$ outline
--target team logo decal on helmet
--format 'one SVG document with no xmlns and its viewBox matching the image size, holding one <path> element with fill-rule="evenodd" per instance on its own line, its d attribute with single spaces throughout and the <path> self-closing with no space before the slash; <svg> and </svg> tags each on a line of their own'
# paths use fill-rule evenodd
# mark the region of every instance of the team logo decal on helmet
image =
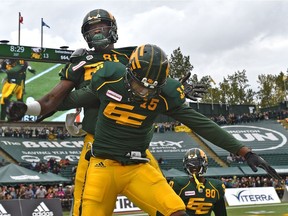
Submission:
<svg viewBox="0 0 288 216">
<path fill-rule="evenodd" d="M 165 85 L 167 78 L 169 74 L 169 62 L 165 53 L 162 49 L 155 45 L 148 44 L 137 47 L 132 53 L 129 60 L 126 77 L 127 79 L 129 89 L 132 93 L 135 100 L 135 96 L 139 98 L 145 99 L 149 99 L 159 94 L 160 94 L 161 88 Z"/>
<path fill-rule="evenodd" d="M 206 155 L 204 151 L 198 148 L 191 148 L 193 149 L 189 149 L 185 154 L 183 160 L 183 165 L 184 169 L 188 174 L 192 176 L 194 174 L 198 175 L 199 176 L 203 175 L 207 170 L 208 164 L 208 160 Z"/>
</svg>

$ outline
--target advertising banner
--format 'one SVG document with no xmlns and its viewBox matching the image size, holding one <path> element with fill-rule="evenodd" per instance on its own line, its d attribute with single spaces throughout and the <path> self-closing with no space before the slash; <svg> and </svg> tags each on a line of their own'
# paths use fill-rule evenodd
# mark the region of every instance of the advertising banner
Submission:
<svg viewBox="0 0 288 216">
<path fill-rule="evenodd" d="M 133 204 L 127 197 L 123 196 L 118 196 L 116 201 L 116 205 L 114 210 L 114 214 L 115 213 L 135 211 L 141 211 L 138 207 Z"/>
<path fill-rule="evenodd" d="M 25 139 L 21 138 L 17 138 L 3 137 L 0 141 L 1 148 L 18 162 L 32 162 L 49 161 L 50 158 L 55 158 L 58 162 L 62 159 L 67 159 L 71 162 L 77 163 L 78 162 L 83 145 L 83 139 L 75 138 L 71 138 L 63 140 L 46 140 L 34 138 Z"/>
<path fill-rule="evenodd" d="M 61 216 L 63 215 L 62 210 L 60 199 L 29 199 L 25 200 L 20 199 L 17 199 L 13 200 L 0 200 L 0 216 Z"/>
<path fill-rule="evenodd" d="M 252 188 L 227 188 L 225 194 L 225 198 L 229 206 L 254 205 L 255 204 L 264 204 L 281 203 L 281 202 L 276 192 L 274 187 L 254 187 Z"/>
</svg>

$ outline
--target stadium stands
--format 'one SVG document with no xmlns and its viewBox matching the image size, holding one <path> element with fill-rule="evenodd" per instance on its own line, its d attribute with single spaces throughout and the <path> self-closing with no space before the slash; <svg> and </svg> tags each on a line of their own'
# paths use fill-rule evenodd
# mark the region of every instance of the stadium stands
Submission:
<svg viewBox="0 0 288 216">
<path fill-rule="evenodd" d="M 83 138 L 66 137 L 65 139 L 57 139 L 49 140 L 49 137 L 45 138 L 30 137 L 26 138 L 20 137 L 8 137 L 2 136 L 0 142 L 0 151 L 5 153 L 0 155 L 7 155 L 17 162 L 27 166 L 34 160 L 43 161 L 48 161 L 49 158 L 54 157 L 58 160 L 65 158 L 71 159 L 71 165 L 67 165 L 66 169 L 61 169 L 61 176 L 73 178 L 72 168 L 76 165 L 83 143 Z M 183 172 L 182 161 L 184 153 L 190 148 L 202 148 L 207 154 L 210 168 L 232 167 L 243 167 L 247 166 L 245 163 L 233 162 L 228 165 L 227 160 L 228 152 L 216 146 L 201 137 L 198 141 L 193 135 L 193 133 L 168 131 L 156 131 L 150 145 L 150 150 L 159 162 L 160 166 L 163 170 L 176 169 Z M 273 166 L 288 166 L 288 159 L 287 155 L 288 151 L 287 134 L 287 130 L 279 123 L 275 120 L 266 120 L 252 123 L 244 123 L 237 125 L 223 125 L 223 128 L 245 144 L 251 148 L 266 160 Z M 0 156 L 0 161 L 3 159 Z"/>
</svg>

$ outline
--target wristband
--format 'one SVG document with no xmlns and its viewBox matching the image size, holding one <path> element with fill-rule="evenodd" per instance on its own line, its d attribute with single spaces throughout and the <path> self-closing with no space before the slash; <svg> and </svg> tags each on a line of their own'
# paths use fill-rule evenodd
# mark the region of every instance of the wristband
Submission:
<svg viewBox="0 0 288 216">
<path fill-rule="evenodd" d="M 41 111 L 41 106 L 39 102 L 37 101 L 32 101 L 31 103 L 25 104 L 27 105 L 27 109 L 26 114 L 29 115 L 37 116 L 40 115 Z"/>
</svg>

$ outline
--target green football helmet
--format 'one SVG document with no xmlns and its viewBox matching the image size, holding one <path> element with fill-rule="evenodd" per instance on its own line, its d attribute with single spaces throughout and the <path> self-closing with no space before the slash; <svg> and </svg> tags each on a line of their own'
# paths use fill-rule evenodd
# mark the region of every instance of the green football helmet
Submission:
<svg viewBox="0 0 288 216">
<path fill-rule="evenodd" d="M 112 44 L 116 43 L 118 39 L 117 28 L 117 24 L 115 19 L 113 15 L 107 11 L 102 9 L 96 9 L 91 11 L 84 17 L 83 22 L 81 29 L 82 34 L 84 38 L 88 44 L 89 48 L 102 49 L 104 49 L 111 44 Z M 100 23 L 104 23 L 107 24 L 107 27 L 95 27 L 95 25 Z M 95 29 L 97 29 L 101 31 L 96 33 L 95 33 Z"/>
<path fill-rule="evenodd" d="M 204 151 L 198 148 L 190 148 L 185 154 L 183 160 L 183 167 L 186 172 L 190 175 L 196 174 L 196 176 L 200 176 L 207 172 L 208 165 L 208 160 L 206 155 Z"/>
<path fill-rule="evenodd" d="M 133 100 L 143 101 L 144 100 L 148 100 L 160 94 L 161 88 L 165 85 L 167 78 L 169 74 L 169 62 L 167 56 L 163 50 L 156 45 L 146 44 L 147 45 L 142 45 L 135 48 L 130 57 L 129 62 L 127 67 L 126 80 L 128 90 L 131 94 Z"/>
</svg>

